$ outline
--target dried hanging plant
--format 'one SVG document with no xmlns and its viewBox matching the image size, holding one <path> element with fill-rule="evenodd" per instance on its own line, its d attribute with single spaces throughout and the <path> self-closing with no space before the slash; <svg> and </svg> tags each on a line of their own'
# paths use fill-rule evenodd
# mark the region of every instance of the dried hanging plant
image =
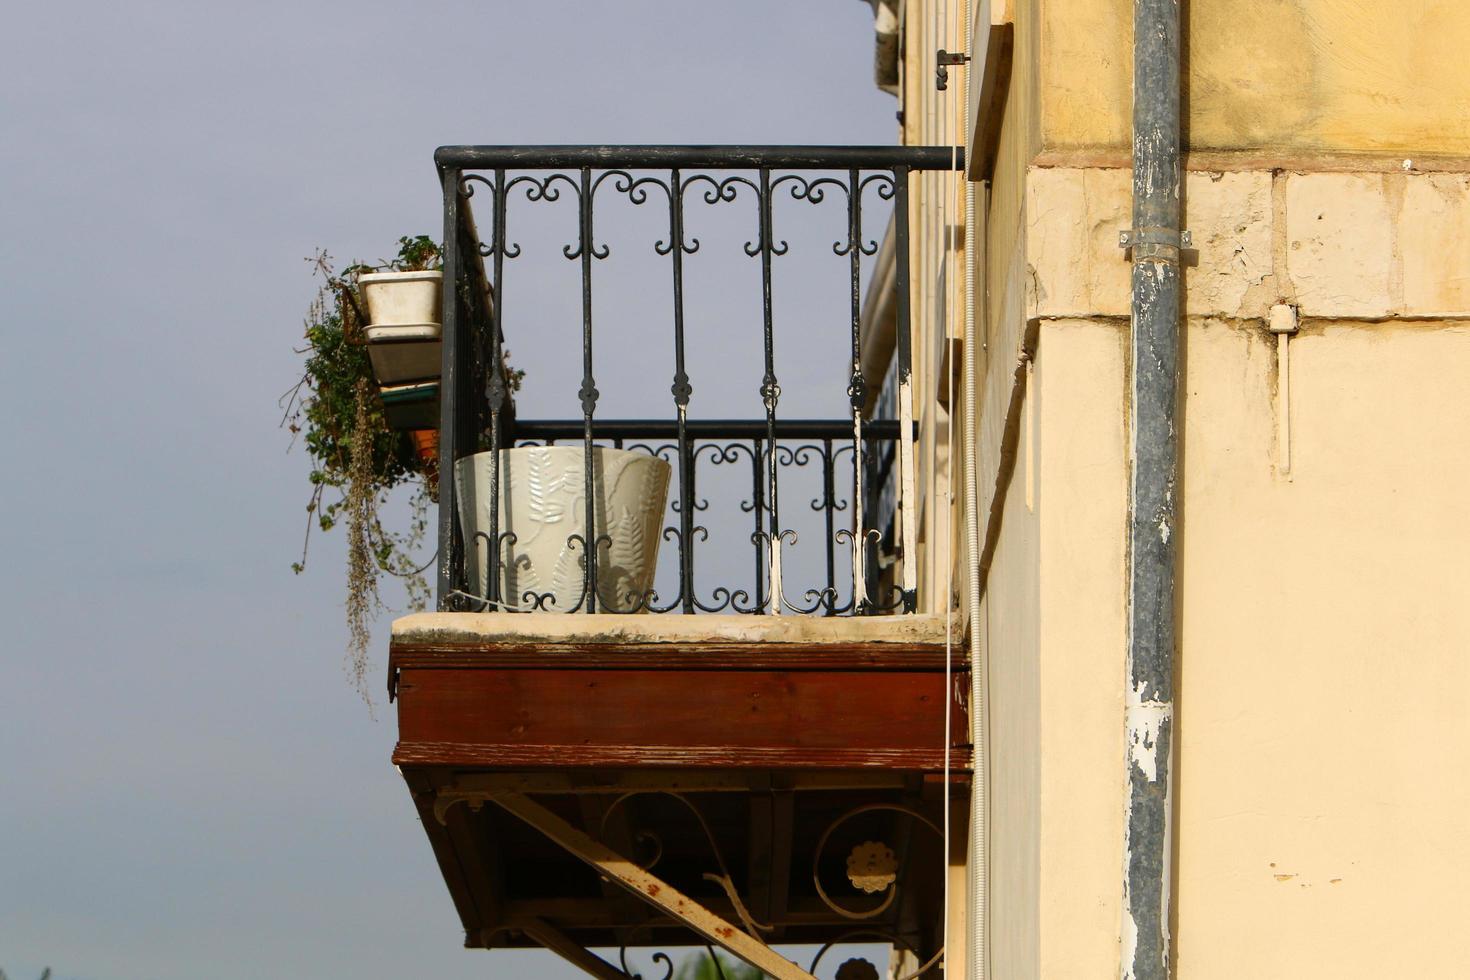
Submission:
<svg viewBox="0 0 1470 980">
<path fill-rule="evenodd" d="M 411 609 L 425 609 L 430 594 L 424 573 L 433 560 L 421 565 L 414 560 L 427 535 L 427 506 L 437 493 L 437 479 L 419 458 L 407 433 L 390 430 L 384 417 L 364 340 L 357 280 L 360 273 L 390 268 L 405 271 L 437 267 L 439 247 L 425 236 L 401 239 L 398 258 L 375 266 L 354 264 L 338 275 L 325 251 L 308 260 L 322 282 L 305 318 L 304 375 L 282 398 L 283 426 L 302 440 L 312 461 L 307 525 L 300 559 L 291 566 L 296 573 L 303 572 L 313 526 L 327 532 L 345 517 L 347 539 L 347 668 L 353 684 L 371 709 L 373 702 L 369 692 L 371 624 L 382 606 L 379 589 L 380 576 L 387 573 L 404 581 Z M 410 524 L 405 531 L 387 531 L 378 516 L 395 486 L 413 484 Z"/>
<path fill-rule="evenodd" d="M 368 652 L 371 640 L 370 622 L 381 605 L 378 587 L 378 569 L 374 559 L 370 530 L 376 519 L 375 512 L 378 492 L 373 478 L 371 440 L 355 439 L 351 447 L 346 495 L 347 517 L 347 592 L 346 607 L 349 636 L 349 671 L 356 688 L 367 697 Z M 369 431 L 372 388 L 367 379 L 358 379 L 355 389 L 354 430 L 359 433 Z"/>
</svg>

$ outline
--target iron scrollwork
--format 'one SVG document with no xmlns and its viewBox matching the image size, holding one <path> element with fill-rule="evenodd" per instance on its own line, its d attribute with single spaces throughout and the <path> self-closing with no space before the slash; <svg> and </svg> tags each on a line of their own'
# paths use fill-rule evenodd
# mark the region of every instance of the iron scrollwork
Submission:
<svg viewBox="0 0 1470 980">
<path fill-rule="evenodd" d="M 911 169 L 950 169 L 954 158 L 927 150 L 788 154 L 775 148 L 746 148 L 700 154 L 629 150 L 618 153 L 549 153 L 473 148 L 446 177 L 446 270 L 463 302 L 446 307 L 447 362 L 466 366 L 449 380 L 440 431 L 451 430 L 441 498 L 441 607 L 519 611 L 870 615 L 914 609 L 911 523 L 876 528 L 868 521 L 879 480 L 908 523 L 913 511 L 911 412 L 879 422 L 870 416 L 874 379 L 864 376 L 861 328 L 863 259 L 878 254 L 878 242 L 864 231 L 864 214 L 877 201 L 895 206 L 900 310 L 897 350 L 900 383 L 908 380 L 906 181 Z M 524 253 L 507 231 L 510 198 L 534 205 L 565 202 L 577 225 L 559 252 L 580 267 L 582 373 L 574 394 L 583 417 L 559 438 L 584 447 L 582 526 L 565 538 L 576 555 L 580 582 L 574 593 L 531 591 L 502 596 L 502 565 L 513 556 L 515 539 L 499 511 L 500 449 L 540 442 L 515 415 L 503 358 L 502 315 L 507 264 Z M 667 208 L 667 222 L 649 247 L 667 261 L 672 285 L 670 423 L 609 436 L 600 410 L 602 393 L 593 370 L 593 285 L 595 265 L 612 255 L 613 245 L 599 239 L 594 219 L 609 195 L 634 207 Z M 851 324 L 843 386 L 850 417 L 795 431 L 781 415 L 782 389 L 775 353 L 778 320 L 773 299 L 777 262 L 793 247 L 777 230 L 777 198 L 818 206 L 829 201 L 844 217 L 844 228 L 831 239 L 831 254 L 847 260 Z M 722 427 L 691 418 L 698 389 L 688 358 L 684 262 L 702 251 L 686 220 L 695 201 L 714 209 L 741 202 L 753 209 L 754 230 L 741 249 L 759 264 L 761 373 L 755 394 L 763 418 Z M 608 595 L 597 570 L 608 563 L 615 538 L 596 510 L 592 453 L 597 446 L 624 444 L 665 460 L 677 477 L 660 537 L 678 559 L 665 562 L 668 601 L 655 588 Z M 710 494 L 695 487 L 743 459 L 751 466 L 751 493 L 739 501 L 749 520 L 749 582 L 696 586 L 696 554 L 710 542 Z M 478 449 L 492 452 L 489 529 L 459 537 L 454 517 L 453 461 Z M 784 474 L 819 464 L 823 488 L 810 502 L 821 526 L 817 533 L 782 518 Z M 792 558 L 810 549 L 815 539 L 820 581 L 791 590 Z M 489 571 L 484 589 L 471 588 L 461 564 L 470 548 L 479 550 Z M 491 231 L 481 242 L 470 211 L 478 189 L 490 195 Z M 874 466 L 874 453 L 888 460 L 901 442 L 894 466 Z"/>
<path fill-rule="evenodd" d="M 813 852 L 812 879 L 819 898 L 834 912 L 848 919 L 861 920 L 876 918 L 891 906 L 897 895 L 897 880 L 892 880 L 882 892 L 884 899 L 876 907 L 865 910 L 854 910 L 837 903 L 829 894 L 822 884 L 819 869 L 821 859 L 834 831 L 849 820 L 864 813 L 883 811 L 894 812 L 905 815 L 930 830 L 944 840 L 944 833 L 931 819 L 918 811 L 900 804 L 884 803 L 875 803 L 856 807 L 844 813 L 830 823 L 821 835 Z"/>
<path fill-rule="evenodd" d="M 759 940 L 761 933 L 774 932 L 774 927 L 755 920 L 734 885 L 733 880 L 714 835 L 702 812 L 683 794 L 669 790 L 629 791 L 617 797 L 603 812 L 600 836 L 605 838 L 607 821 L 611 814 L 630 798 L 643 795 L 661 795 L 677 800 L 694 816 L 708 842 L 719 873 L 706 873 L 701 876 L 706 880 L 720 885 L 748 933 Z M 662 847 L 660 841 L 657 854 L 649 863 L 640 866 L 646 871 L 651 870 L 662 856 Z"/>
</svg>

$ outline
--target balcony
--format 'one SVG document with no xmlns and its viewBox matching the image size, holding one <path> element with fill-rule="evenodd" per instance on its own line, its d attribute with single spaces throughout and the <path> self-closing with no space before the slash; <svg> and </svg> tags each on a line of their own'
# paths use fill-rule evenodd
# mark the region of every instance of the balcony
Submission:
<svg viewBox="0 0 1470 980">
<path fill-rule="evenodd" d="M 440 428 L 438 610 L 395 622 L 388 669 L 401 732 L 394 758 L 409 785 L 472 947 L 544 944 L 598 976 L 627 976 L 586 947 L 718 944 L 774 976 L 808 976 L 768 947 L 769 942 L 834 943 L 856 932 L 910 949 L 919 962 L 936 961 L 945 860 L 937 830 L 969 774 L 965 651 L 949 644 L 941 605 L 921 592 L 916 548 L 920 507 L 909 295 L 909 175 L 963 165 L 949 147 L 443 147 L 436 154 L 444 197 L 445 241 L 442 359 L 435 416 Z M 574 411 L 531 419 L 506 356 L 511 347 L 537 354 L 540 389 L 556 386 L 547 353 L 565 369 L 559 395 Z M 665 393 L 665 417 L 611 416 L 604 403 L 633 404 L 621 389 Z M 657 261 L 660 289 L 608 268 L 613 251 Z M 733 344 L 726 368 L 697 370 L 702 344 Z M 721 250 L 748 263 L 749 274 L 700 271 Z M 826 417 L 784 415 L 786 400 L 835 408 Z M 640 367 L 608 370 L 608 352 L 632 349 Z M 711 418 L 704 406 L 742 403 L 746 414 Z M 797 371 L 783 355 L 796 337 L 806 345 Z M 751 384 L 735 381 L 737 362 L 750 365 Z M 889 327 L 872 315 L 881 306 L 895 311 Z M 783 300 L 825 291 L 825 300 Z"/>
</svg>

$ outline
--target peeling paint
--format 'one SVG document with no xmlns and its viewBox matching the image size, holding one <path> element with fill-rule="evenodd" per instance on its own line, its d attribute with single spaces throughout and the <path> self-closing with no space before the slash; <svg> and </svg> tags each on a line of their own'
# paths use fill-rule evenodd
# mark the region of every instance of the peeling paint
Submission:
<svg viewBox="0 0 1470 980">
<path fill-rule="evenodd" d="M 1171 725 L 1173 717 L 1173 706 L 1171 702 L 1145 701 L 1145 685 L 1139 683 L 1125 700 L 1125 720 L 1128 758 L 1130 765 L 1142 773 L 1148 782 L 1153 783 L 1161 779 L 1158 751 L 1161 741 L 1161 733 L 1166 725 Z"/>
</svg>

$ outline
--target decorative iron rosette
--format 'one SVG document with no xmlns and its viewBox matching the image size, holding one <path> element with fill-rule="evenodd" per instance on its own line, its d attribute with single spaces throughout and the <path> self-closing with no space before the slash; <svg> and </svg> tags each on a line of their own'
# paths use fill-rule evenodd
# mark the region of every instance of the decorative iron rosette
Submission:
<svg viewBox="0 0 1470 980">
<path fill-rule="evenodd" d="M 897 875 L 897 860 L 893 851 L 882 842 L 866 841 L 854 847 L 847 859 L 847 876 L 854 887 L 868 894 L 881 892 L 894 883 Z"/>
<path fill-rule="evenodd" d="M 839 966 L 836 975 L 836 980 L 879 980 L 879 974 L 877 968 L 868 960 L 861 958 L 854 958 L 846 961 Z"/>
</svg>

